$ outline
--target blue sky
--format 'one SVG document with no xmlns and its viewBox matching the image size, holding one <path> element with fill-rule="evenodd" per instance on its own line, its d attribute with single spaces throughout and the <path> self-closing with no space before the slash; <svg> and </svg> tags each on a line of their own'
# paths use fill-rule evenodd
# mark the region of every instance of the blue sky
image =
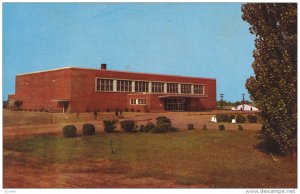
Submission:
<svg viewBox="0 0 300 194">
<path fill-rule="evenodd" d="M 15 92 L 15 75 L 23 73 L 69 66 L 93 68 L 99 68 L 101 63 L 108 63 L 108 69 L 155 73 L 171 74 L 187 76 L 217 78 L 217 92 L 218 100 L 220 93 L 224 93 L 224 99 L 231 101 L 241 100 L 243 92 L 247 95 L 245 99 L 249 99 L 245 84 L 247 78 L 254 74 L 251 65 L 253 61 L 252 52 L 254 48 L 254 36 L 249 33 L 249 25 L 241 19 L 241 3 L 3 3 L 3 100 L 7 99 L 7 95 Z"/>
</svg>

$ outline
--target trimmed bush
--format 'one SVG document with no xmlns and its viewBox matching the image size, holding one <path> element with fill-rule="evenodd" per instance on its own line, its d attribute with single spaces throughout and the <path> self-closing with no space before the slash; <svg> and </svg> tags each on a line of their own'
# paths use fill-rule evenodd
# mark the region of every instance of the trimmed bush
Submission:
<svg viewBox="0 0 300 194">
<path fill-rule="evenodd" d="M 129 110 L 126 106 L 125 111 L 126 112 L 130 111 Z"/>
<path fill-rule="evenodd" d="M 224 131 L 225 130 L 225 126 L 223 125 L 219 125 L 219 129 L 220 131 Z"/>
<path fill-rule="evenodd" d="M 153 132 L 156 133 L 164 133 L 169 132 L 167 131 L 171 128 L 169 124 L 170 123 L 162 123 L 160 124 L 155 127 Z"/>
<path fill-rule="evenodd" d="M 114 129 L 115 131 L 117 121 L 115 120 L 105 120 L 103 121 L 104 127 L 104 131 L 108 133 L 114 132 Z"/>
<path fill-rule="evenodd" d="M 235 115 L 228 115 L 227 123 L 228 122 L 230 122 L 231 123 L 234 118 L 235 120 Z"/>
<path fill-rule="evenodd" d="M 160 116 L 156 118 L 156 121 L 157 125 L 168 123 L 171 127 L 171 120 L 168 118 L 164 116 Z"/>
<path fill-rule="evenodd" d="M 118 112 L 120 111 L 117 109 L 115 111 L 115 116 L 118 116 L 120 114 Z"/>
<path fill-rule="evenodd" d="M 244 130 L 242 126 L 240 125 L 238 125 L 238 129 L 239 131 L 243 131 Z"/>
<path fill-rule="evenodd" d="M 194 125 L 192 124 L 188 124 L 188 130 L 194 130 Z"/>
<path fill-rule="evenodd" d="M 247 120 L 248 118 L 249 123 L 257 123 L 257 117 L 254 115 L 247 115 Z"/>
<path fill-rule="evenodd" d="M 122 129 L 126 132 L 132 132 L 135 127 L 135 121 L 131 120 L 123 120 L 125 121 L 121 121 L 120 124 Z"/>
<path fill-rule="evenodd" d="M 206 124 L 203 125 L 203 130 L 208 130 Z"/>
<path fill-rule="evenodd" d="M 147 123 L 144 129 L 145 130 L 140 130 L 143 132 L 149 132 L 154 130 L 156 126 L 151 122 Z"/>
<path fill-rule="evenodd" d="M 64 137 L 69 138 L 76 137 L 76 127 L 73 125 L 67 125 L 63 127 L 63 133 Z"/>
<path fill-rule="evenodd" d="M 228 115 L 226 114 L 217 114 L 216 116 L 217 122 L 227 122 L 228 120 Z"/>
<path fill-rule="evenodd" d="M 95 126 L 92 124 L 86 123 L 88 124 L 84 124 L 82 130 L 83 135 L 94 135 L 95 133 Z"/>
<path fill-rule="evenodd" d="M 108 108 L 106 108 L 106 112 L 110 112 L 110 109 Z"/>
<path fill-rule="evenodd" d="M 177 132 L 178 130 L 178 128 L 174 127 L 170 127 L 168 130 L 168 131 L 173 132 Z"/>
<path fill-rule="evenodd" d="M 245 123 L 246 119 L 245 117 L 240 114 L 238 114 L 236 118 L 236 122 L 239 123 Z"/>
<path fill-rule="evenodd" d="M 143 131 L 144 133 L 145 127 L 142 123 L 139 127 L 139 129 L 142 133 Z"/>
</svg>

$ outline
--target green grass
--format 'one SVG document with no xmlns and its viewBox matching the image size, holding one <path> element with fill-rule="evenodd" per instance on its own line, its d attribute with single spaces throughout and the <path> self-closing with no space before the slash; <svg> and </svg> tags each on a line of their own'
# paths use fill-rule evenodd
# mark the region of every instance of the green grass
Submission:
<svg viewBox="0 0 300 194">
<path fill-rule="evenodd" d="M 129 177 L 135 178 L 144 177 L 154 177 L 160 179 L 176 179 L 177 183 L 185 185 L 198 184 L 204 184 L 210 187 L 224 188 L 228 188 L 281 187 L 296 187 L 296 173 L 297 169 L 296 160 L 290 157 L 278 157 L 277 161 L 273 160 L 272 156 L 264 153 L 253 147 L 261 141 L 259 133 L 250 131 L 237 131 L 233 132 L 223 131 L 206 131 L 188 131 L 173 133 L 162 134 L 142 133 L 118 133 L 108 134 L 102 133 L 88 137 L 64 138 L 60 136 L 34 137 L 23 139 L 15 139 L 4 142 L 4 159 L 8 160 L 13 156 L 12 152 L 20 152 L 24 153 L 28 156 L 38 159 L 40 165 L 45 166 L 57 163 L 67 165 L 75 161 L 83 158 L 96 159 L 109 159 L 114 161 L 115 167 L 117 172 L 125 173 Z M 122 170 L 124 164 L 126 164 L 128 170 Z M 108 172 L 114 172 L 114 169 L 108 169 Z"/>
</svg>

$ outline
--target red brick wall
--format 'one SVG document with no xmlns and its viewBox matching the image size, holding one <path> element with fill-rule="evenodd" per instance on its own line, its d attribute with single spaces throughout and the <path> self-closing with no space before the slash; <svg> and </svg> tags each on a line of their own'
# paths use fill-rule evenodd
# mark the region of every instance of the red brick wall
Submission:
<svg viewBox="0 0 300 194">
<path fill-rule="evenodd" d="M 104 70 L 98 70 L 75 68 L 67 68 L 58 70 L 17 76 L 16 81 L 16 98 L 22 100 L 23 100 L 23 108 L 30 109 L 34 109 L 47 108 L 54 109 L 58 107 L 58 102 L 52 101 L 56 99 L 70 99 L 69 112 L 81 112 L 98 110 L 103 111 L 109 109 L 114 112 L 116 108 L 125 110 L 126 107 L 130 108 L 134 106 L 136 110 L 144 111 L 144 105 L 131 105 L 129 99 L 131 95 L 126 94 L 133 94 L 141 98 L 147 98 L 148 107 L 149 107 L 151 111 L 163 111 L 163 102 L 156 97 L 167 94 L 144 94 L 134 93 L 112 92 L 99 92 L 95 91 L 95 81 L 96 77 L 105 78 L 127 79 L 169 82 L 177 82 L 199 84 L 205 84 L 205 96 L 199 98 L 191 99 L 194 105 L 190 110 L 215 109 L 216 105 L 216 80 L 212 79 L 208 79 L 174 76 L 168 76 L 148 74 L 123 72 Z"/>
<path fill-rule="evenodd" d="M 22 108 L 27 109 L 34 109 L 38 110 L 42 108 L 47 109 L 56 109 L 58 106 L 58 102 L 52 101 L 59 99 L 71 99 L 71 95 L 70 91 L 71 81 L 70 77 L 71 73 L 70 69 L 62 69 L 60 70 L 52 71 L 37 73 L 22 75 L 16 77 L 16 99 L 24 101 L 23 102 Z"/>
</svg>

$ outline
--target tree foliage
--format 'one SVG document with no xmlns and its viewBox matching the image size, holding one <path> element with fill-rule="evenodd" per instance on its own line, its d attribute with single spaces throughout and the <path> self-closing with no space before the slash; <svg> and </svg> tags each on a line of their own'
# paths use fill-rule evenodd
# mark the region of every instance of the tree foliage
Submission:
<svg viewBox="0 0 300 194">
<path fill-rule="evenodd" d="M 252 98 L 261 110 L 262 119 L 265 131 L 274 143 L 279 147 L 281 152 L 286 154 L 296 151 L 297 143 L 297 3 L 250 3 L 242 5 L 243 19 L 251 25 L 250 32 L 256 36 L 255 45 L 256 48 L 253 53 L 254 59 L 252 66 L 254 70 L 255 76 L 247 79 L 246 86 Z"/>
</svg>

